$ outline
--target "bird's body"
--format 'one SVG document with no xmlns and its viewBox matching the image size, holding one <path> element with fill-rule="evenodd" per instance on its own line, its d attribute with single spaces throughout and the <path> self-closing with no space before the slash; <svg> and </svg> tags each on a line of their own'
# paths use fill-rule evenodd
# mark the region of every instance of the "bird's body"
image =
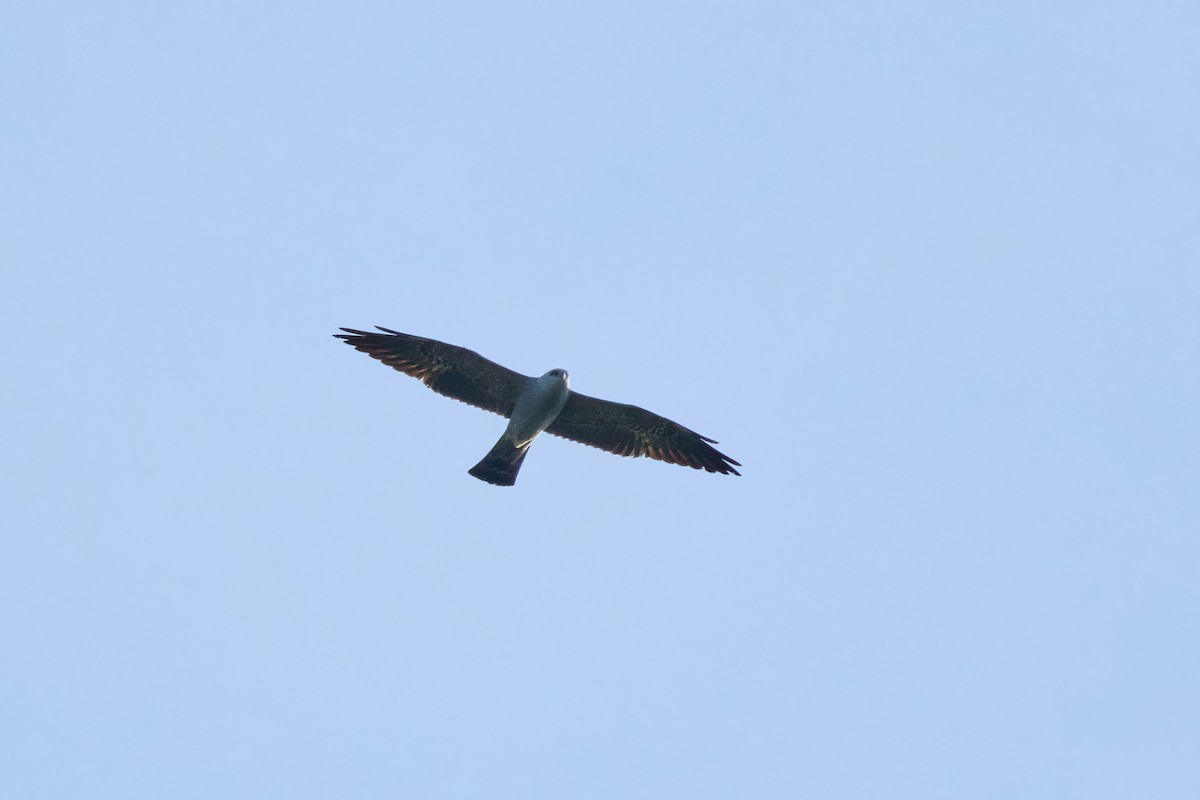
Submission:
<svg viewBox="0 0 1200 800">
<path fill-rule="evenodd" d="M 425 383 L 439 393 L 508 417 L 510 422 L 494 448 L 468 473 L 494 485 L 513 485 L 531 442 L 543 431 L 625 456 L 643 456 L 717 473 L 739 475 L 734 466 L 741 465 L 710 446 L 716 442 L 640 407 L 597 399 L 570 390 L 567 371 L 554 368 L 537 379 L 517 373 L 462 347 L 381 328 L 382 334 L 345 328 L 336 336 L 357 349 Z"/>
<path fill-rule="evenodd" d="M 492 449 L 468 474 L 495 485 L 513 485 L 524 458 L 533 440 L 553 423 L 567 401 L 570 392 L 568 375 L 564 369 L 553 369 L 541 377 L 528 379 L 516 402 L 506 430 Z"/>
</svg>

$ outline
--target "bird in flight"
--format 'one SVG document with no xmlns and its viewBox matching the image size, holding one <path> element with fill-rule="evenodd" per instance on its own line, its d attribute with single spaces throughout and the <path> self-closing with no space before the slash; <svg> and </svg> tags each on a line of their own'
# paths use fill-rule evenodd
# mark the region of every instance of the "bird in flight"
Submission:
<svg viewBox="0 0 1200 800">
<path fill-rule="evenodd" d="M 623 456 L 641 456 L 715 473 L 741 475 L 733 468 L 742 465 L 710 446 L 718 443 L 665 418 L 635 406 L 598 399 L 570 390 L 568 373 L 555 368 L 536 378 L 517 373 L 465 348 L 376 326 L 379 333 L 345 328 L 335 337 L 389 366 L 422 381 L 436 392 L 509 418 L 508 426 L 493 448 L 468 474 L 493 485 L 512 486 L 533 439 L 543 431 Z"/>
</svg>

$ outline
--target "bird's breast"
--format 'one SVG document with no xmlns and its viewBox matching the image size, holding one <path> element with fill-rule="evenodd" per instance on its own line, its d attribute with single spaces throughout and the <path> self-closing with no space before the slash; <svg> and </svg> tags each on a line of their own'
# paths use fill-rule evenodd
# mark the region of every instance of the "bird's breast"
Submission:
<svg viewBox="0 0 1200 800">
<path fill-rule="evenodd" d="M 530 379 L 518 397 L 506 433 L 520 443 L 530 440 L 543 431 L 551 424 L 561 411 L 569 396 L 569 389 L 566 380 L 559 376 L 548 374 L 537 378 Z"/>
</svg>

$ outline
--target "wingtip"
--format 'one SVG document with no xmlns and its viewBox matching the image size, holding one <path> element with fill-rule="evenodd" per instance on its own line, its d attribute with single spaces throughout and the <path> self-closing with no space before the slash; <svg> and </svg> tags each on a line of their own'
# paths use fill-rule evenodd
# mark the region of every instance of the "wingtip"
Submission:
<svg viewBox="0 0 1200 800">
<path fill-rule="evenodd" d="M 347 334 L 354 336 L 379 336 L 379 334 L 370 331 L 366 331 L 344 327 L 338 328 L 346 334 L 334 334 L 335 337 L 342 338 L 350 338 Z M 378 330 L 394 336 L 407 336 L 409 335 L 380 326 L 374 326 Z"/>
<path fill-rule="evenodd" d="M 722 455 L 722 461 L 714 465 L 705 465 L 705 468 L 713 472 L 721 474 L 730 474 L 741 477 L 741 473 L 733 466 L 740 466 L 742 464 Z"/>
<path fill-rule="evenodd" d="M 713 453 L 717 456 L 717 460 L 712 465 L 716 467 L 716 471 L 722 474 L 732 474 L 736 476 L 740 476 L 740 472 L 734 467 L 743 465 L 712 447 Z"/>
</svg>

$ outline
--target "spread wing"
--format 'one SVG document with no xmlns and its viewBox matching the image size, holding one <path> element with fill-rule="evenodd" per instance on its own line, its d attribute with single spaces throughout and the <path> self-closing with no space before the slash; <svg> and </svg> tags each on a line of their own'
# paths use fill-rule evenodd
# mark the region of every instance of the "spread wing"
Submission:
<svg viewBox="0 0 1200 800">
<path fill-rule="evenodd" d="M 716 442 L 663 417 L 635 406 L 602 400 L 571 391 L 563 409 L 546 432 L 623 456 L 642 456 L 716 473 L 740 475 L 733 467 L 742 465 L 710 446 Z"/>
<path fill-rule="evenodd" d="M 511 415 L 517 397 L 529 378 L 489 360 L 470 350 L 438 341 L 402 333 L 376 326 L 383 334 L 346 328 L 340 328 L 347 333 L 334 335 L 353 347 L 408 375 L 421 379 L 425 384 L 438 393 L 507 417 Z"/>
</svg>

